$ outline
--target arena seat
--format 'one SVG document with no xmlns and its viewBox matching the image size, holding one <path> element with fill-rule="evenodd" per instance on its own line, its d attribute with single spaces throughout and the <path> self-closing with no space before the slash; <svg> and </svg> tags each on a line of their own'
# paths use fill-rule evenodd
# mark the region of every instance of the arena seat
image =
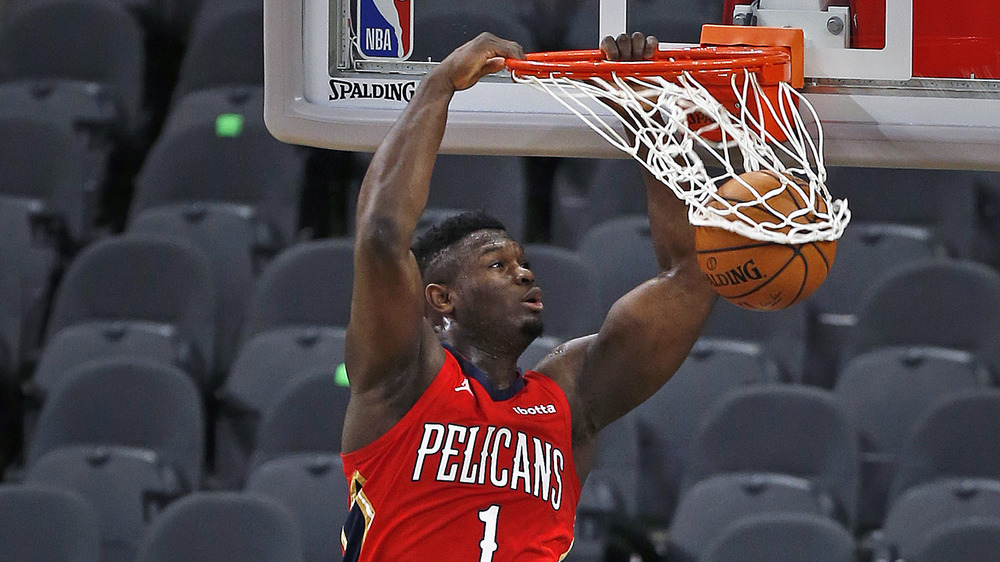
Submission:
<svg viewBox="0 0 1000 562">
<path fill-rule="evenodd" d="M 733 473 L 764 472 L 788 475 L 810 481 L 819 493 L 827 495 L 833 499 L 837 519 L 849 528 L 853 528 L 856 521 L 859 490 L 860 456 L 858 438 L 843 408 L 826 390 L 791 385 L 753 385 L 731 392 L 709 409 L 691 443 L 681 489 L 681 497 L 698 482 L 714 475 Z"/>
<path fill-rule="evenodd" d="M 191 93 L 178 100 L 168 115 L 167 121 L 144 161 L 136 182 L 129 215 L 134 217 L 143 210 L 160 205 L 197 202 L 230 203 L 253 207 L 262 221 L 272 229 L 278 245 L 287 245 L 296 241 L 300 198 L 304 188 L 307 156 L 305 149 L 280 142 L 269 134 L 263 122 L 263 89 L 259 87 L 224 87 Z"/>
<path fill-rule="evenodd" d="M 70 445 L 105 445 L 146 449 L 157 456 L 160 461 L 175 472 L 178 479 L 188 489 L 197 489 L 201 484 L 204 461 L 204 421 L 199 393 L 188 375 L 176 368 L 161 364 L 121 358 L 104 361 L 94 361 L 75 368 L 49 395 L 39 417 L 36 429 L 27 447 L 26 464 L 28 471 L 47 452 Z"/>
<path fill-rule="evenodd" d="M 878 527 L 884 517 L 886 497 L 900 450 L 917 420 L 940 397 L 951 392 L 990 384 L 989 372 L 968 353 L 927 347 L 879 349 L 853 358 L 838 375 L 834 393 L 858 429 L 862 447 L 861 502 L 859 508 L 859 525 L 863 530 Z"/>
<path fill-rule="evenodd" d="M 432 175 L 428 201 L 428 210 L 443 209 L 443 213 L 428 216 L 429 219 L 443 219 L 454 211 L 482 210 L 500 220 L 513 238 L 523 242 L 525 232 L 527 183 L 524 159 L 519 157 L 488 155 L 458 155 L 442 154 L 437 157 Z M 353 229 L 359 184 L 352 188 L 349 220 Z M 423 224 L 427 227 L 431 226 L 426 219 Z"/>
<path fill-rule="evenodd" d="M 144 104 L 146 61 L 145 35 L 140 25 L 121 3 L 109 0 L 22 0 L 11 3 L 0 26 L 0 82 L 28 79 L 48 79 L 75 80 L 82 88 L 96 83 L 107 88 L 121 107 L 128 132 L 137 133 L 148 118 Z"/>
<path fill-rule="evenodd" d="M 268 229 L 259 219 L 255 210 L 248 206 L 219 203 L 189 203 L 185 204 L 158 206 L 144 210 L 132 218 L 128 226 L 128 232 L 153 237 L 176 239 L 194 246 L 201 250 L 207 258 L 219 288 L 219 315 L 217 323 L 217 363 L 214 367 L 217 372 L 225 372 L 230 366 L 237 349 L 245 314 L 253 292 L 260 248 L 270 248 L 272 242 L 268 240 Z"/>
<path fill-rule="evenodd" d="M 600 295 L 599 308 L 606 314 L 616 300 L 643 282 L 657 275 L 660 270 L 653 249 L 648 218 L 644 216 L 632 215 L 610 220 L 593 227 L 587 231 L 576 250 L 586 261 L 597 269 Z"/>
<path fill-rule="evenodd" d="M 979 359 L 994 369 L 1000 368 L 1000 273 L 982 264 L 961 260 L 923 260 L 898 267 L 877 279 L 860 304 L 857 323 L 847 347 L 844 359 L 878 347 L 904 345 L 926 345 L 974 352 Z"/>
<path fill-rule="evenodd" d="M 285 250 L 272 261 L 261 274 L 257 282 L 244 325 L 243 342 L 256 335 L 274 329 L 297 326 L 346 327 L 349 320 L 353 279 L 353 241 L 348 239 L 321 239 L 297 244 Z"/>
<path fill-rule="evenodd" d="M 255 447 L 260 423 L 282 392 L 300 376 L 321 369 L 332 369 L 344 362 L 345 328 L 320 326 L 280 328 L 263 332 L 253 337 L 242 346 L 230 372 L 217 394 L 220 406 L 215 428 L 214 476 L 222 487 L 238 487 L 247 474 L 250 457 Z"/>
<path fill-rule="evenodd" d="M 140 546 L 137 562 L 171 562 L 182 560 L 193 562 L 212 562 L 222 560 L 239 560 L 245 562 L 303 562 L 301 531 L 292 514 L 285 508 L 272 500 L 255 494 L 227 492 L 199 492 L 184 497 L 170 505 L 156 520 L 146 534 Z"/>
<path fill-rule="evenodd" d="M 699 482 L 685 492 L 678 505 L 669 529 L 667 546 L 668 560 L 680 562 L 694 562 L 703 559 L 713 541 L 730 525 L 744 518 L 758 515 L 784 513 L 807 514 L 830 519 L 831 498 L 823 496 L 809 480 L 784 475 L 765 473 L 741 473 L 713 476 Z"/>
<path fill-rule="evenodd" d="M 794 382 L 808 382 L 806 334 L 808 330 L 808 312 L 805 306 L 795 306 L 782 310 L 763 313 L 744 309 L 720 298 L 718 299 L 702 333 L 702 337 L 729 339 L 756 344 L 777 362 L 781 370 L 782 379 Z"/>
<path fill-rule="evenodd" d="M 101 561 L 106 562 L 129 562 L 135 560 L 138 547 L 149 521 L 167 504 L 185 491 L 170 468 L 163 465 L 157 455 L 148 450 L 123 447 L 84 445 L 76 445 L 55 449 L 45 454 L 33 464 L 25 479 L 25 484 L 52 487 L 76 492 L 86 499 L 96 510 L 101 532 Z"/>
<path fill-rule="evenodd" d="M 707 550 L 702 562 L 764 562 L 787 561 L 833 562 L 855 562 L 856 558 L 856 544 L 850 533 L 839 525 L 825 518 L 807 514 L 768 514 L 744 519 L 736 522 L 722 532 Z"/>
<path fill-rule="evenodd" d="M 179 368 L 199 381 L 202 367 L 189 343 L 179 336 L 174 326 L 154 323 L 105 321 L 101 322 L 87 322 L 66 327 L 52 336 L 43 349 L 31 378 L 21 385 L 25 398 L 23 425 L 25 441 L 29 440 L 34 430 L 38 414 L 47 397 L 75 367 L 94 361 L 122 358 L 161 363 Z"/>
<path fill-rule="evenodd" d="M 217 308 L 217 289 L 208 261 L 197 249 L 176 241 L 141 237 L 130 235 L 104 239 L 88 246 L 70 265 L 56 293 L 47 328 L 47 340 L 51 341 L 61 329 L 89 323 L 95 330 L 103 332 L 109 323 L 126 323 L 153 324 L 174 329 L 148 331 L 147 335 L 158 333 L 167 338 L 178 337 L 191 351 L 190 365 L 198 365 L 198 369 L 190 373 L 205 388 L 209 387 L 211 368 L 214 364 Z"/>
<path fill-rule="evenodd" d="M 269 497 L 285 506 L 296 518 L 302 531 L 304 557 L 306 562 L 318 562 L 336 559 L 341 556 L 341 545 L 339 529 L 343 527 L 348 513 L 349 491 L 339 454 L 301 454 L 277 458 L 261 465 L 250 475 L 244 490 Z"/>
<path fill-rule="evenodd" d="M 263 419 L 258 436 L 258 443 L 251 460 L 251 470 L 272 459 L 298 453 L 335 453 L 340 451 L 346 410 L 350 396 L 349 389 L 338 384 L 332 366 L 325 369 L 300 376 L 285 388 Z"/>
<path fill-rule="evenodd" d="M 97 516 L 91 506 L 77 494 L 67 491 L 32 486 L 7 484 L 0 487 L 0 550 L 0 559 L 11 562 L 29 562 L 37 560 L 58 560 L 68 562 L 98 562 L 100 558 L 100 539 Z"/>
<path fill-rule="evenodd" d="M 259 0 L 204 0 L 194 17 L 173 94 L 174 106 L 183 97 L 193 92 L 221 87 L 232 87 L 236 86 L 263 87 L 263 2 Z"/>
<path fill-rule="evenodd" d="M 876 536 L 875 543 L 882 545 L 881 551 L 890 553 L 897 558 L 919 560 L 916 555 L 935 530 L 952 523 L 973 518 L 997 518 L 1000 513 L 1000 481 L 992 479 L 962 478 L 945 478 L 910 487 L 890 505 L 881 531 Z M 966 560 L 955 556 L 948 560 Z"/>
<path fill-rule="evenodd" d="M 557 338 L 550 336 L 542 336 L 535 339 L 522 354 L 518 361 L 518 367 L 523 370 L 534 369 L 539 363 L 544 358 L 562 342 Z"/>
<path fill-rule="evenodd" d="M 944 257 L 945 247 L 936 239 L 931 228 L 887 223 L 867 223 L 853 222 L 838 242 L 834 264 L 823 283 L 805 303 L 810 312 L 809 353 L 808 367 L 811 381 L 826 387 L 832 386 L 842 352 L 851 331 L 857 322 L 858 307 L 865 292 L 881 274 L 891 271 L 896 266 L 935 257 Z"/>
<path fill-rule="evenodd" d="M 965 562 L 990 562 L 995 559 L 1000 549 L 1000 516 L 987 519 L 969 519 L 956 521 L 934 529 L 923 545 L 917 551 L 913 558 L 914 562 L 948 562 L 958 560 Z"/>
<path fill-rule="evenodd" d="M 638 162 L 631 159 L 561 159 L 556 167 L 552 184 L 552 200 L 551 235 L 553 244 L 570 248 L 577 248 L 584 234 L 592 227 L 618 217 L 646 213 L 645 187 Z"/>
<path fill-rule="evenodd" d="M 940 397 L 915 423 L 899 454 L 896 472 L 889 490 L 888 503 L 890 507 L 909 488 L 943 478 L 986 478 L 1000 480 L 1000 442 L 992 433 L 992 428 L 1000 427 L 1000 390 L 993 388 L 979 388 L 956 391 Z M 978 432 L 969 428 L 985 428 Z"/>
<path fill-rule="evenodd" d="M 639 487 L 631 492 L 637 496 L 639 518 L 647 524 L 662 528 L 667 526 L 676 507 L 691 442 L 706 413 L 729 392 L 747 385 L 780 382 L 780 371 L 775 361 L 758 345 L 730 340 L 703 338 L 697 341 L 685 361 L 671 379 L 651 397 L 630 414 L 637 428 L 641 461 L 639 465 L 640 481 Z"/>
</svg>

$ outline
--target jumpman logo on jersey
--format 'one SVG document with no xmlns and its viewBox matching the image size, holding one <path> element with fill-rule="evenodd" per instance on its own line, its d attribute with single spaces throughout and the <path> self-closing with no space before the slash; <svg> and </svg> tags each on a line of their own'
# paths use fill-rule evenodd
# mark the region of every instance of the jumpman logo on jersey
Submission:
<svg viewBox="0 0 1000 562">
<path fill-rule="evenodd" d="M 454 391 L 459 392 L 463 391 L 467 391 L 474 396 L 474 394 L 471 389 L 469 379 L 465 378 L 460 386 L 454 388 Z"/>
</svg>

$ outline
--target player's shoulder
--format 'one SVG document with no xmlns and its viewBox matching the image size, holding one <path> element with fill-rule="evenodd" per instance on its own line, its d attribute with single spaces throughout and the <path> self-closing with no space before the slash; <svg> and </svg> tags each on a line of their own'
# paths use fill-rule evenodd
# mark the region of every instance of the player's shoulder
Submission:
<svg viewBox="0 0 1000 562">
<path fill-rule="evenodd" d="M 575 394 L 579 375 L 585 367 L 591 345 L 596 341 L 596 334 L 570 340 L 558 345 L 531 370 L 555 382 L 562 390 L 572 405 Z"/>
</svg>

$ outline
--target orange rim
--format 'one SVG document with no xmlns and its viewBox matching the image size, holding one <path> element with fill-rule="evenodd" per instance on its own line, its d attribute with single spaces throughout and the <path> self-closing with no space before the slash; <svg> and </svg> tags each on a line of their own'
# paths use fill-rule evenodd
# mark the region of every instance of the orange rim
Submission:
<svg viewBox="0 0 1000 562">
<path fill-rule="evenodd" d="M 714 74 L 730 74 L 734 71 L 748 70 L 768 79 L 778 76 L 777 81 L 787 80 L 792 58 L 785 49 L 778 47 L 722 47 L 696 47 L 659 51 L 655 54 L 653 59 L 640 61 L 606 61 L 601 50 L 552 51 L 527 54 L 525 59 L 506 59 L 506 65 L 515 75 L 543 77 L 564 77 L 577 79 L 596 78 L 609 78 L 614 74 L 623 77 L 661 76 L 672 77 L 688 72 L 695 75 Z"/>
</svg>

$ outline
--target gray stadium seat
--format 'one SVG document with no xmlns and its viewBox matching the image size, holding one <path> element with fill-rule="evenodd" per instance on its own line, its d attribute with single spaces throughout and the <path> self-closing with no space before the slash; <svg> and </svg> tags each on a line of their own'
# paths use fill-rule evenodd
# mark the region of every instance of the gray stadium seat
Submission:
<svg viewBox="0 0 1000 562">
<path fill-rule="evenodd" d="M 47 340 L 51 341 L 61 329 L 92 322 L 99 331 L 104 322 L 134 322 L 172 327 L 181 341 L 192 349 L 191 364 L 201 366 L 192 376 L 210 374 L 215 355 L 215 324 L 217 305 L 216 287 L 208 261 L 196 248 L 174 241 L 126 236 L 96 241 L 82 251 L 70 265 L 57 291 L 47 327 Z M 198 380 L 204 387 L 210 383 L 207 376 Z"/>
<path fill-rule="evenodd" d="M 975 171 L 953 170 L 828 167 L 827 184 L 834 198 L 847 198 L 854 219 L 860 222 L 890 222 L 930 228 L 937 239 L 945 243 L 951 253 L 967 258 L 980 227 L 974 218 L 976 214 Z"/>
<path fill-rule="evenodd" d="M 192 92 L 226 86 L 263 86 L 263 2 L 259 0 L 204 0 L 195 18 L 186 46 L 173 95 L 175 105 L 179 99 Z"/>
<path fill-rule="evenodd" d="M 1000 515 L 990 518 L 974 518 L 956 521 L 934 529 L 923 545 L 911 559 L 915 562 L 950 562 L 959 560 L 963 562 L 993 562 L 1000 551 Z"/>
<path fill-rule="evenodd" d="M 782 379 L 794 382 L 809 382 L 807 368 L 807 347 L 808 313 L 805 306 L 794 306 L 778 311 L 760 312 L 744 309 L 720 298 L 717 302 L 702 332 L 703 336 L 736 340 L 760 345 L 764 352 L 776 360 L 781 369 Z"/>
<path fill-rule="evenodd" d="M 102 85 L 110 90 L 122 109 L 130 131 L 136 131 L 145 119 L 143 101 L 145 86 L 145 37 L 139 24 L 120 2 L 108 0 L 26 0 L 14 3 L 5 12 L 0 31 L 0 81 L 28 79 L 71 79 L 79 82 Z"/>
<path fill-rule="evenodd" d="M 338 384 L 331 368 L 302 375 L 285 388 L 263 419 L 258 436 L 258 442 L 251 461 L 252 470 L 270 460 L 291 454 L 306 453 L 335 453 L 340 451 L 346 409 L 350 398 L 350 390 Z"/>
<path fill-rule="evenodd" d="M 303 327 L 290 327 L 267 331 L 253 337 L 243 345 L 224 384 L 217 393 L 220 404 L 219 414 L 215 426 L 215 452 L 214 475 L 224 487 L 238 486 L 246 475 L 261 420 L 285 388 L 300 376 L 321 369 L 331 370 L 344 362 L 345 328 Z"/>
<path fill-rule="evenodd" d="M 891 505 L 886 517 L 881 534 L 877 540 L 890 548 L 884 549 L 894 553 L 897 559 L 917 560 L 916 554 L 935 530 L 952 522 L 975 518 L 1000 518 L 1000 481 L 989 479 L 942 479 L 912 487 L 905 492 Z M 954 557 L 955 561 L 966 559 Z"/>
<path fill-rule="evenodd" d="M 714 539 L 728 526 L 743 518 L 759 515 L 784 513 L 807 514 L 829 518 L 829 498 L 824 498 L 808 480 L 782 475 L 763 473 L 746 473 L 715 476 L 698 482 L 684 494 L 674 514 L 668 536 L 668 559 L 676 562 L 701 560 Z"/>
<path fill-rule="evenodd" d="M 61 123 L 37 116 L 0 114 L 0 171 L 4 178 L 0 190 L 0 198 L 15 199 L 6 205 L 17 204 L 38 230 L 50 235 L 53 247 L 59 236 L 69 237 L 75 242 L 82 242 L 89 234 L 100 183 L 103 179 L 103 172 L 88 152 L 81 137 L 73 131 L 69 122 Z"/>
<path fill-rule="evenodd" d="M 586 261 L 597 269 L 600 295 L 600 308 L 605 315 L 616 300 L 643 282 L 657 275 L 660 271 L 653 249 L 648 218 L 644 216 L 627 216 L 604 222 L 588 230 L 581 241 L 577 251 Z"/>
<path fill-rule="evenodd" d="M 565 159 L 560 161 L 556 169 L 552 189 L 552 243 L 575 249 L 589 228 L 620 216 L 633 215 L 645 215 L 647 209 L 644 183 L 638 162 L 631 159 Z"/>
<path fill-rule="evenodd" d="M 944 255 L 944 246 L 934 238 L 931 228 L 885 223 L 865 223 L 853 222 L 838 242 L 834 264 L 824 282 L 806 302 L 811 314 L 809 342 L 809 369 L 812 380 L 829 387 L 832 383 L 843 348 L 851 331 L 857 322 L 857 310 L 863 295 L 879 276 L 898 265 Z"/>
<path fill-rule="evenodd" d="M 917 420 L 898 457 L 897 469 L 889 491 L 888 505 L 892 506 L 896 499 L 911 487 L 943 478 L 987 478 L 1000 480 L 1000 439 L 996 439 L 992 430 L 1000 426 L 1000 389 L 970 389 L 956 391 L 943 396 Z"/>
<path fill-rule="evenodd" d="M 249 477 L 245 490 L 267 496 L 285 506 L 296 518 L 302 531 L 304 555 L 306 562 L 318 562 L 336 559 L 341 556 L 340 529 L 346 520 L 349 503 L 349 491 L 339 454 L 303 454 L 278 458 L 259 466 Z"/>
<path fill-rule="evenodd" d="M 76 367 L 94 361 L 102 361 L 119 358 L 158 362 L 180 368 L 200 381 L 201 376 L 197 376 L 201 367 L 192 355 L 192 349 L 178 335 L 173 326 L 152 323 L 112 322 L 88 322 L 67 327 L 55 334 L 43 349 L 34 372 L 30 378 L 22 384 L 22 391 L 26 398 L 24 407 L 23 430 L 26 442 L 30 439 L 36 425 L 38 413 L 48 393 L 58 385 L 62 379 Z"/>
<path fill-rule="evenodd" d="M 525 233 L 526 191 L 525 163 L 521 157 L 486 155 L 456 155 L 442 154 L 437 156 L 431 180 L 427 208 L 443 210 L 427 217 L 437 219 L 449 216 L 455 211 L 482 210 L 500 220 L 513 238 L 523 242 Z M 357 187 L 351 193 L 351 212 L 349 218 L 353 229 L 358 192 Z"/>
<path fill-rule="evenodd" d="M 859 309 L 858 322 L 848 347 L 848 356 L 884 346 L 907 345 L 925 345 L 971 351 L 994 369 L 1000 368 L 1000 274 L 987 266 L 967 261 L 927 260 L 901 266 L 880 278 L 867 294 Z"/>
<path fill-rule="evenodd" d="M 50 393 L 40 415 L 35 432 L 27 446 L 26 463 L 29 470 L 46 453 L 69 445 L 105 445 L 146 449 L 157 456 L 159 462 L 175 471 L 179 480 L 190 490 L 200 487 L 204 461 L 204 421 L 199 393 L 187 374 L 167 365 L 124 359 L 93 362 L 77 367 Z"/>
<path fill-rule="evenodd" d="M 257 334 L 279 328 L 298 326 L 346 327 L 349 320 L 353 274 L 353 241 L 345 239 L 327 239 L 300 243 L 285 250 L 272 261 L 260 276 L 250 306 L 244 328 L 244 341 Z"/>
<path fill-rule="evenodd" d="M 701 562 L 841 562 L 854 562 L 858 559 L 856 555 L 856 545 L 851 534 L 841 526 L 825 518 L 806 514 L 768 514 L 744 519 L 734 523 L 722 532 L 708 548 Z"/>
<path fill-rule="evenodd" d="M 827 392 L 820 389 L 786 385 L 753 385 L 729 393 L 708 411 L 690 446 L 682 487 L 682 496 L 698 482 L 711 476 L 730 473 L 765 472 L 788 475 L 811 481 L 818 492 L 830 496 L 836 507 L 836 517 L 851 529 L 856 519 L 859 488 L 860 454 L 857 436 L 842 406 Z"/>
<path fill-rule="evenodd" d="M 916 421 L 939 398 L 947 393 L 989 384 L 989 374 L 966 352 L 918 347 L 914 348 L 884 348 L 855 357 L 839 373 L 834 393 L 858 429 L 862 448 L 862 477 L 859 522 L 861 529 L 878 527 L 884 516 L 886 496 L 894 471 L 898 454 Z"/>
<path fill-rule="evenodd" d="M 33 562 L 44 560 L 67 562 L 98 562 L 100 558 L 100 539 L 97 516 L 92 507 L 81 496 L 68 491 L 30 486 L 9 484 L 0 487 L 0 546 L 0 559 L 9 562 Z"/>
<path fill-rule="evenodd" d="M 306 153 L 302 148 L 282 143 L 271 136 L 263 123 L 263 89 L 259 87 L 232 87 L 198 91 L 183 97 L 171 110 L 163 129 L 144 161 L 136 182 L 135 192 L 129 213 L 132 218 L 146 208 L 174 203 L 213 202 L 240 204 L 255 208 L 259 216 L 273 231 L 279 244 L 286 245 L 295 241 L 298 225 L 299 203 L 305 180 Z"/>
<path fill-rule="evenodd" d="M 603 311 L 598 308 L 599 295 L 595 268 L 573 252 L 562 248 L 541 244 L 528 244 L 524 250 L 536 283 L 543 291 L 545 333 L 564 340 L 595 333 L 599 330 L 604 318 Z"/>
<path fill-rule="evenodd" d="M 176 205 L 165 205 L 144 210 L 132 218 L 128 227 L 128 232 L 155 237 L 174 238 L 193 245 L 203 251 L 213 271 L 215 279 L 219 287 L 219 316 L 217 324 L 217 369 L 222 372 L 228 369 L 236 352 L 246 309 L 252 296 L 255 280 L 255 259 L 260 248 L 270 245 L 266 237 L 266 227 L 260 223 L 253 207 L 220 203 L 191 203 Z"/>
<path fill-rule="evenodd" d="M 41 232 L 37 222 L 39 214 L 44 213 L 41 201 L 16 198 L 5 198 L 0 195 L 0 254 L 7 269 L 18 286 L 18 302 L 9 304 L 11 311 L 15 311 L 21 325 L 20 333 L 11 333 L 15 338 L 14 357 L 19 360 L 27 359 L 20 356 L 20 351 L 27 351 L 36 345 L 49 303 L 49 297 L 53 282 L 53 277 L 60 263 L 57 246 Z M 19 347 L 21 335 L 25 336 L 24 348 Z"/>
<path fill-rule="evenodd" d="M 25 479 L 25 483 L 73 491 L 85 498 L 96 510 L 101 531 L 101 561 L 106 562 L 126 562 L 134 560 L 147 524 L 167 503 L 183 492 L 180 483 L 173 480 L 173 471 L 161 465 L 156 455 L 144 449 L 82 445 L 56 449 L 44 455 L 33 464 Z"/>
<path fill-rule="evenodd" d="M 684 363 L 667 383 L 630 415 L 638 426 L 640 485 L 634 492 L 637 496 L 639 516 L 648 524 L 665 527 L 675 508 L 691 442 L 706 413 L 729 392 L 747 385 L 780 382 L 779 368 L 772 358 L 757 345 L 738 341 L 703 338 L 696 342 Z"/>
<path fill-rule="evenodd" d="M 216 562 L 222 560 L 239 560 L 243 562 L 303 562 L 301 532 L 292 514 L 285 508 L 272 500 L 257 495 L 227 492 L 199 492 L 187 496 L 171 504 L 154 522 L 144 538 L 139 551 L 138 562 Z"/>
</svg>

